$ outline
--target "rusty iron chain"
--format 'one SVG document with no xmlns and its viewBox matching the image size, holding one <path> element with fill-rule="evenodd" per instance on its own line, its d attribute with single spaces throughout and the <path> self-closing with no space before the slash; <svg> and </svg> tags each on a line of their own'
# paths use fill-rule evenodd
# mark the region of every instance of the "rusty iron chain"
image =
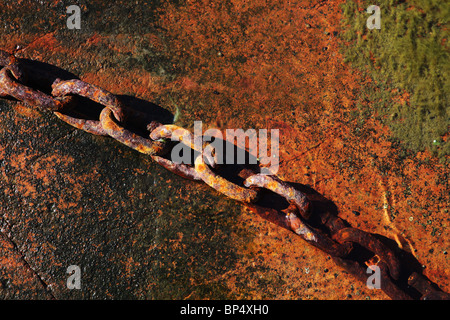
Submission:
<svg viewBox="0 0 450 320">
<path fill-rule="evenodd" d="M 218 165 L 203 146 L 201 142 L 196 142 L 190 131 L 172 124 L 163 124 L 148 119 L 141 111 L 135 110 L 124 104 L 118 97 L 104 89 L 80 80 L 71 78 L 63 80 L 46 68 L 34 68 L 30 62 L 17 58 L 12 54 L 0 49 L 0 97 L 19 100 L 31 106 L 52 112 L 59 118 L 74 127 L 96 135 L 109 136 L 133 149 L 150 156 L 154 161 L 173 173 L 190 180 L 201 181 L 228 197 L 243 203 L 248 209 L 271 222 L 292 232 L 309 244 L 329 255 L 340 266 L 357 278 L 364 282 L 368 279 L 367 266 L 378 266 L 381 274 L 381 288 L 391 299 L 424 299 L 449 300 L 450 296 L 424 276 L 420 270 L 415 270 L 408 261 L 407 253 L 375 235 L 350 226 L 347 222 L 326 209 L 316 208 L 307 195 L 292 184 L 284 181 L 274 175 L 261 174 L 258 165 L 249 166 L 235 165 L 234 176 L 230 178 L 223 175 L 225 165 Z M 192 165 L 174 163 L 166 156 L 174 144 L 171 139 L 175 132 L 179 142 L 184 144 L 197 153 Z M 77 96 L 81 96 L 101 105 L 98 117 L 94 119 L 87 117 L 78 110 Z M 47 93 L 35 88 L 42 81 L 47 82 Z M 135 132 L 145 132 L 144 136 Z"/>
</svg>

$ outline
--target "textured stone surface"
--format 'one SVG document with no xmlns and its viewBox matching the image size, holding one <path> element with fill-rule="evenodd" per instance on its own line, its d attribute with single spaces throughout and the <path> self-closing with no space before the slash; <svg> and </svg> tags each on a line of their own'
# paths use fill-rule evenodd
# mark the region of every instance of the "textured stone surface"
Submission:
<svg viewBox="0 0 450 320">
<path fill-rule="evenodd" d="M 251 1 L 158 3 L 147 1 L 93 1 L 79 1 L 82 12 L 82 30 L 67 30 L 65 22 L 67 1 L 2 1 L 0 47 L 10 51 L 17 49 L 17 56 L 46 62 L 71 72 L 116 94 L 132 96 L 161 106 L 176 116 L 177 124 L 190 128 L 195 120 L 202 120 L 206 128 L 280 128 L 280 176 L 286 180 L 308 185 L 335 203 L 341 216 L 353 226 L 394 239 L 426 266 L 425 274 L 444 289 L 449 291 L 448 250 L 448 170 L 426 153 L 406 154 L 390 140 L 390 132 L 372 115 L 363 112 L 353 104 L 364 80 L 345 65 L 339 51 L 339 2 Z M 200 183 L 185 181 L 153 163 L 150 159 L 108 138 L 93 136 L 70 127 L 52 115 L 17 102 L 0 99 L 0 299 L 52 298 L 63 299 L 229 299 L 387 299 L 382 292 L 368 289 L 334 264 L 328 256 L 307 245 L 294 235 L 254 216 L 240 205 Z M 82 290 L 69 290 L 66 286 L 69 265 L 81 266 Z"/>
</svg>

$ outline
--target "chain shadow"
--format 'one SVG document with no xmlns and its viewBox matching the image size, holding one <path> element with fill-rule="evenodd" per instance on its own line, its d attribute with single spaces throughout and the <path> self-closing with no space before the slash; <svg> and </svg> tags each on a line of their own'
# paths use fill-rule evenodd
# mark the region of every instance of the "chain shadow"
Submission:
<svg viewBox="0 0 450 320">
<path fill-rule="evenodd" d="M 26 59 L 19 59 L 28 77 L 25 82 L 50 95 L 53 82 L 57 79 L 66 80 L 79 79 L 75 74 L 50 64 L 38 61 Z M 412 253 L 400 248 L 395 241 L 379 234 L 369 233 L 380 241 L 400 258 L 402 270 L 400 279 L 397 281 L 397 285 L 414 297 L 420 297 L 421 293 L 408 285 L 408 276 L 414 272 L 419 274 L 429 282 L 434 289 L 440 290 L 437 284 L 432 282 L 423 275 L 422 266 Z M 139 122 L 146 124 L 154 121 L 164 124 L 173 123 L 173 114 L 168 110 L 148 101 L 128 95 L 118 95 L 117 97 L 128 107 L 138 111 L 141 115 Z M 293 182 L 287 182 L 305 194 L 311 202 L 313 210 L 310 226 L 324 230 L 318 218 L 322 212 L 328 212 L 334 216 L 338 216 L 339 211 L 335 203 L 325 197 L 309 186 Z M 268 190 L 264 190 L 262 195 L 257 204 L 270 210 L 271 214 L 262 215 L 264 218 L 282 227 L 286 228 L 283 211 L 290 205 L 284 198 Z M 242 185 L 248 174 L 241 174 L 243 166 L 231 165 L 220 166 L 216 169 L 217 173 L 235 184 Z M 105 107 L 87 98 L 77 96 L 78 104 L 80 108 L 77 112 L 87 115 L 87 119 L 98 120 L 100 112 Z M 234 161 L 239 152 L 245 152 L 246 163 L 251 163 L 250 168 L 257 171 L 258 166 L 253 156 L 246 151 L 227 141 L 223 140 L 225 150 L 234 150 Z M 369 259 L 374 253 L 357 247 L 356 253 L 359 261 Z M 147 128 L 132 128 L 135 133 L 148 136 Z M 350 227 L 349 223 L 344 220 L 345 224 Z"/>
<path fill-rule="evenodd" d="M 409 296 L 415 299 L 418 299 L 433 290 L 444 294 L 436 283 L 433 282 L 423 274 L 422 264 L 416 259 L 412 253 L 404 249 L 400 248 L 397 242 L 383 235 L 371 232 L 366 232 L 371 236 L 382 243 L 389 250 L 391 250 L 400 262 L 400 275 L 397 280 L 389 279 Z M 329 234 L 320 218 L 325 212 L 335 217 L 339 216 L 339 209 L 335 203 L 321 194 L 311 187 L 306 185 L 294 182 L 286 182 L 291 186 L 305 194 L 311 204 L 312 210 L 311 218 L 306 222 L 312 227 Z M 261 217 L 286 229 L 291 230 L 286 224 L 285 211 L 289 206 L 289 202 L 281 196 L 269 190 L 263 189 L 259 198 L 255 206 L 250 205 L 247 207 L 255 209 L 256 205 L 259 208 L 253 211 L 258 213 Z M 367 248 L 355 243 L 354 248 L 346 259 L 334 259 L 336 263 L 345 269 L 346 265 L 346 260 L 352 260 L 359 264 L 359 274 L 356 276 L 363 280 L 367 280 L 368 275 L 365 273 L 368 266 L 364 263 L 370 260 L 376 253 Z M 219 166 L 215 171 L 231 182 L 242 186 L 244 181 L 249 175 L 249 173 L 241 174 L 243 170 L 243 165 L 227 165 Z M 243 149 L 233 145 L 232 148 L 235 161 L 237 152 L 245 152 L 245 159 L 248 163 L 251 158 L 255 162 L 255 158 Z M 408 283 L 412 274 L 419 275 L 421 283 L 417 283 L 414 287 Z M 248 166 L 252 172 L 258 172 L 258 164 L 254 164 Z M 339 217 L 345 227 L 352 227 L 348 221 Z M 230 142 L 222 140 L 224 144 L 229 146 Z M 225 146 L 223 150 L 228 150 Z"/>
<path fill-rule="evenodd" d="M 418 299 L 426 292 L 420 292 L 408 284 L 408 279 L 412 273 L 417 273 L 421 278 L 421 282 L 427 282 L 430 287 L 437 291 L 441 291 L 438 285 L 423 274 L 422 264 L 416 259 L 412 253 L 399 247 L 396 241 L 380 234 L 369 232 L 368 233 L 382 243 L 393 252 L 399 259 L 401 267 L 400 278 L 394 282 L 397 286 L 414 298 Z M 311 223 L 313 227 L 320 228 L 320 223 L 317 218 L 322 212 L 329 212 L 334 216 L 338 216 L 339 210 L 335 203 L 321 194 L 311 187 L 303 184 L 292 182 L 288 182 L 296 189 L 304 193 L 311 202 L 313 210 Z M 353 253 L 353 254 L 348 257 L 352 259 L 352 255 L 360 261 L 366 261 L 372 257 L 375 253 L 370 251 L 366 248 L 357 245 Z M 340 218 L 344 222 L 347 227 L 351 227 L 350 223 L 344 219 Z M 361 265 L 366 269 L 368 265 Z"/>
<path fill-rule="evenodd" d="M 73 73 L 48 63 L 29 59 L 20 59 L 20 64 L 26 76 L 24 83 L 48 95 L 52 94 L 52 85 L 57 79 L 62 80 L 80 80 L 80 78 Z M 142 126 L 129 128 L 134 133 L 143 135 L 147 134 L 145 126 L 153 121 L 163 124 L 168 124 L 173 122 L 174 116 L 171 112 L 149 101 L 128 95 L 116 95 L 117 98 L 124 104 L 126 108 L 137 111 L 139 116 L 132 119 Z M 104 106 L 96 102 L 82 96 L 74 95 L 74 104 L 77 105 L 76 110 L 69 110 L 65 111 L 66 114 L 74 117 L 82 115 L 85 120 L 98 120 L 101 112 Z M 17 100 L 10 97 L 6 97 L 10 100 Z"/>
</svg>

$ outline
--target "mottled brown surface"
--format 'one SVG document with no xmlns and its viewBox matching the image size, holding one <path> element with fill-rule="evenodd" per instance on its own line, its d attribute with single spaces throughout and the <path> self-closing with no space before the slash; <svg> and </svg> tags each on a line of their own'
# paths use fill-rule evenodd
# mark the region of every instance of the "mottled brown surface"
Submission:
<svg viewBox="0 0 450 320">
<path fill-rule="evenodd" d="M 374 115 L 357 109 L 354 102 L 366 80 L 345 64 L 339 50 L 340 16 L 339 1 L 253 1 L 160 3 L 116 1 L 113 5 L 106 1 L 80 1 L 82 10 L 82 30 L 66 30 L 65 1 L 40 3 L 35 1 L 2 1 L 0 47 L 11 51 L 17 49 L 17 57 L 43 61 L 74 73 L 82 79 L 117 94 L 135 97 L 144 104 L 152 102 L 178 115 L 177 124 L 190 128 L 195 120 L 204 121 L 204 127 L 280 129 L 280 175 L 284 180 L 307 185 L 334 202 L 340 216 L 358 228 L 393 239 L 425 266 L 424 275 L 450 292 L 448 242 L 449 171 L 428 153 L 404 154 Z M 325 254 L 307 244 L 294 234 L 262 219 L 203 184 L 184 180 L 153 163 L 150 158 L 105 137 L 97 137 L 68 126 L 53 115 L 17 102 L 0 100 L 0 299 L 52 298 L 227 299 L 387 299 L 386 295 L 350 277 Z M 82 268 L 82 290 L 68 290 L 66 268 L 74 263 Z"/>
</svg>

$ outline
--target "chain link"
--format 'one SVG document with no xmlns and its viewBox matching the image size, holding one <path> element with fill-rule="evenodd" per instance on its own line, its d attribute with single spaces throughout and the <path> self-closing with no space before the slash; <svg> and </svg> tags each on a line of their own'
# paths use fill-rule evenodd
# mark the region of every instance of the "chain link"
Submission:
<svg viewBox="0 0 450 320">
<path fill-rule="evenodd" d="M 349 226 L 347 222 L 328 211 L 314 207 L 312 202 L 306 195 L 293 185 L 282 180 L 278 176 L 261 174 L 258 166 L 243 166 L 235 165 L 234 176 L 230 176 L 230 170 L 223 169 L 231 165 L 217 165 L 208 145 L 194 138 L 190 131 L 175 125 L 163 125 L 159 122 L 150 120 L 141 112 L 123 104 L 118 97 L 102 88 L 77 79 L 62 80 L 48 70 L 41 72 L 31 66 L 29 61 L 26 62 L 5 51 L 0 50 L 0 91 L 0 97 L 14 98 L 29 105 L 53 112 L 59 118 L 74 127 L 96 135 L 109 136 L 126 145 L 142 153 L 150 155 L 153 160 L 168 170 L 187 179 L 201 181 L 227 196 L 243 203 L 248 209 L 273 223 L 294 233 L 304 240 L 332 257 L 335 262 L 357 278 L 363 281 L 367 280 L 367 266 L 378 266 L 381 272 L 381 289 L 393 299 L 450 299 L 450 295 L 444 292 L 407 263 L 407 259 L 401 260 L 405 253 L 398 248 L 387 245 L 375 235 Z M 192 149 L 195 155 L 191 165 L 171 161 L 167 155 L 174 146 L 174 139 Z M 86 117 L 75 102 L 78 95 L 102 105 L 100 113 L 96 119 Z M 27 86 L 27 79 L 39 79 L 43 77 L 51 84 L 51 93 L 45 93 Z"/>
</svg>

